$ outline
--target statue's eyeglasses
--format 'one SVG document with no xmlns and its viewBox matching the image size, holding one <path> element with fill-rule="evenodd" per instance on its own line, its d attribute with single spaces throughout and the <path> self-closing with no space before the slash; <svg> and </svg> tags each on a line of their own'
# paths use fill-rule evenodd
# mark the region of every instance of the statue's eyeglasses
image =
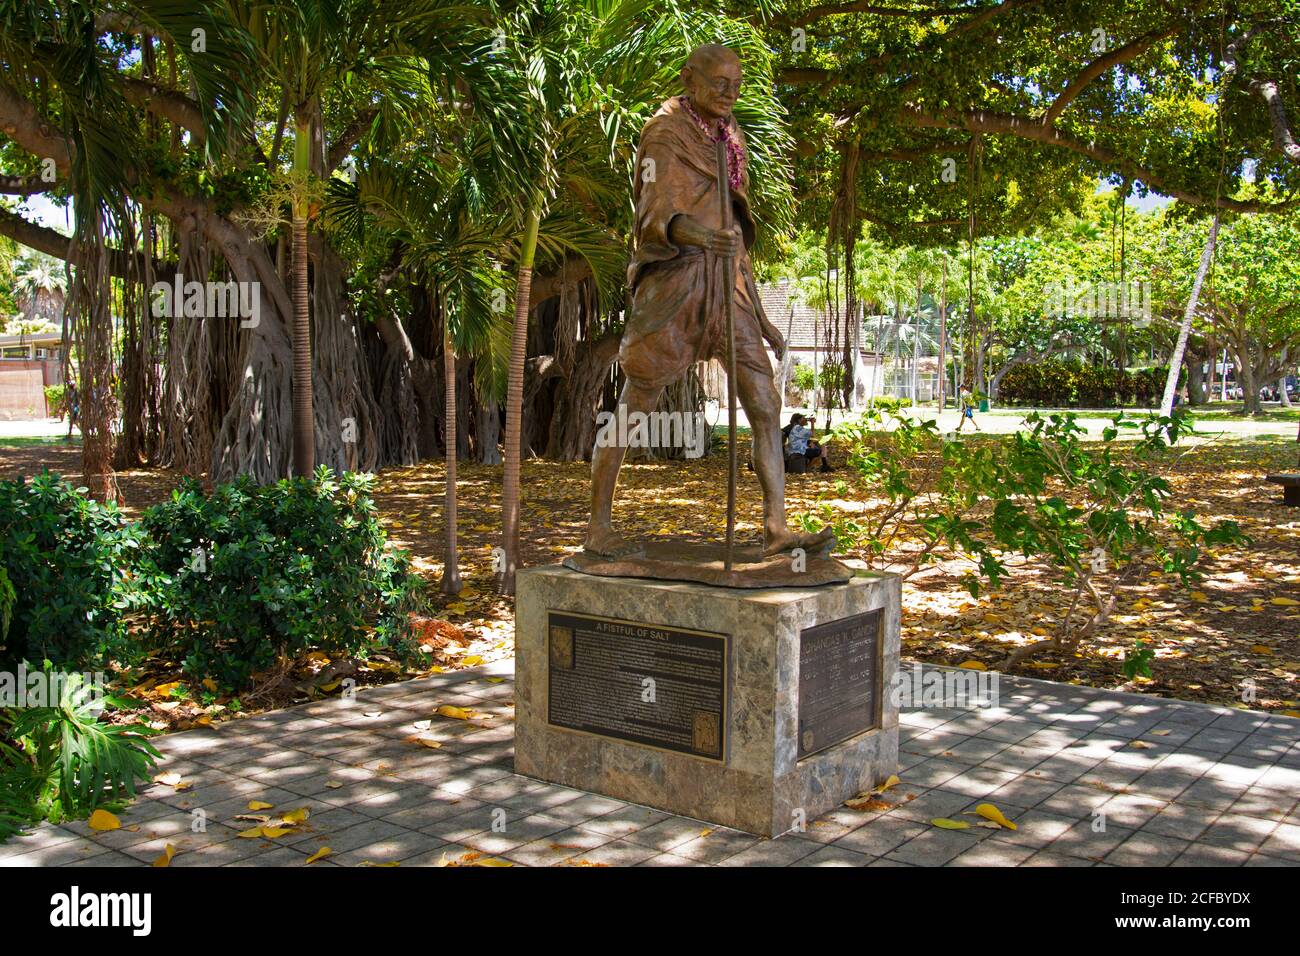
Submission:
<svg viewBox="0 0 1300 956">
<path fill-rule="evenodd" d="M 713 90 L 720 95 L 724 94 L 730 91 L 733 96 L 738 96 L 741 90 L 742 80 L 730 81 L 723 79 L 718 79 L 711 84 Z"/>
</svg>

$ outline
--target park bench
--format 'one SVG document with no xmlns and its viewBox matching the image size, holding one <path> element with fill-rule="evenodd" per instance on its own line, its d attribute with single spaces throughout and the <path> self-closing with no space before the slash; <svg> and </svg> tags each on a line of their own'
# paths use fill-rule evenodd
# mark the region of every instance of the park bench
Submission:
<svg viewBox="0 0 1300 956">
<path fill-rule="evenodd" d="M 1300 507 L 1300 473 L 1281 473 L 1277 474 L 1266 475 L 1266 481 L 1282 485 L 1284 491 L 1283 504 Z"/>
</svg>

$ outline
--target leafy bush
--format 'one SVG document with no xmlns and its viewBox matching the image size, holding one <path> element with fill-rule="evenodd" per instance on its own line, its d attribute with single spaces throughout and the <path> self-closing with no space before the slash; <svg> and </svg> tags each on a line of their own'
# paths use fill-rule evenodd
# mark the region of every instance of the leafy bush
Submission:
<svg viewBox="0 0 1300 956">
<path fill-rule="evenodd" d="M 248 686 L 253 674 L 309 648 L 360 656 L 380 646 L 407 653 L 407 613 L 418 606 L 422 580 L 410 570 L 409 554 L 388 549 L 370 492 L 372 476 L 349 474 L 336 478 L 324 466 L 310 479 L 283 480 L 272 486 L 259 486 L 246 477 L 217 487 L 209 497 L 194 480 L 186 480 L 167 502 L 148 509 L 141 522 L 151 541 L 148 568 L 142 575 L 152 596 L 149 628 L 154 642 L 183 658 L 186 671 L 197 678 L 211 678 L 233 690 Z"/>
<path fill-rule="evenodd" d="M 794 365 L 791 377 L 796 388 L 803 392 L 808 392 L 817 386 L 817 374 L 813 366 L 799 362 Z"/>
<path fill-rule="evenodd" d="M 841 363 L 831 360 L 826 360 L 819 370 L 810 365 L 800 362 L 793 366 L 791 380 L 795 389 L 805 398 L 810 391 L 818 390 L 818 404 L 830 408 L 842 406 L 846 374 Z"/>
<path fill-rule="evenodd" d="M 1134 382 L 1134 404 L 1143 407 L 1154 407 L 1162 400 L 1169 372 L 1168 366 L 1158 366 L 1133 370 L 1129 372 Z M 1185 367 L 1180 374 L 1179 386 L 1186 376 Z"/>
<path fill-rule="evenodd" d="M 44 386 L 44 394 L 49 415 L 58 418 L 63 417 L 67 410 L 66 402 L 67 398 L 66 386 L 62 384 Z"/>
<path fill-rule="evenodd" d="M 1008 370 L 1001 381 L 998 397 L 1001 402 L 1016 405 L 1035 405 L 1059 407 L 1113 407 L 1123 405 L 1151 406 L 1157 403 L 1163 392 L 1167 368 L 1150 368 L 1131 371 L 1091 365 L 1075 360 L 1047 360 L 1042 362 L 1017 365 Z"/>
<path fill-rule="evenodd" d="M 30 480 L 0 481 L 0 554 L 16 595 L 8 637 L 0 641 L 0 664 L 10 666 L 23 659 L 81 666 L 131 654 L 124 615 L 143 600 L 132 577 L 140 545 L 140 533 L 114 505 L 102 505 L 87 498 L 62 477 L 44 471 Z"/>
<path fill-rule="evenodd" d="M 882 395 L 874 398 L 872 403 L 874 408 L 883 412 L 896 412 L 903 408 L 910 407 L 913 405 L 911 398 Z"/>
<path fill-rule="evenodd" d="M 933 423 L 894 417 L 885 430 L 879 415 L 846 422 L 835 433 L 870 498 L 885 498 L 884 508 L 844 514 L 828 501 L 800 519 L 807 529 L 833 526 L 840 546 L 880 564 L 902 565 L 905 578 L 932 562 L 973 562 L 964 582 L 973 595 L 984 585 L 998 587 L 1007 571 L 1006 558 L 1017 553 L 1043 567 L 1070 596 L 1069 609 L 1055 622 L 1051 638 L 1016 650 L 1002 666 L 1009 667 L 1044 649 L 1067 651 L 1096 632 L 1113 613 L 1121 588 L 1136 584 L 1148 574 L 1169 575 L 1186 587 L 1200 579 L 1199 566 L 1207 548 L 1246 540 L 1234 521 L 1203 528 L 1190 509 L 1174 511 L 1165 506 L 1172 489 L 1158 470 L 1168 451 L 1190 428 L 1183 414 L 1134 422 L 1118 414 L 1097 449 L 1081 444 L 1083 432 L 1072 414 L 1026 417 L 1024 431 L 974 442 L 948 441 Z M 1140 431 L 1137 441 L 1126 448 L 1115 444 L 1122 431 Z M 838 481 L 832 500 L 851 498 L 851 489 Z M 922 533 L 918 544 L 908 532 L 918 527 Z"/>
</svg>

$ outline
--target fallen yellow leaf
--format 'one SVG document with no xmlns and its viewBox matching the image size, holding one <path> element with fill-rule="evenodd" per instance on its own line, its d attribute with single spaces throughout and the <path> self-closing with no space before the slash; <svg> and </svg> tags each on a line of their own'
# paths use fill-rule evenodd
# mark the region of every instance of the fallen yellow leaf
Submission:
<svg viewBox="0 0 1300 956">
<path fill-rule="evenodd" d="M 902 783 L 899 776 L 891 774 L 886 780 L 875 789 L 874 793 L 882 793 Z"/>
<path fill-rule="evenodd" d="M 967 822 L 953 820 L 946 818 L 936 818 L 931 820 L 932 825 L 946 829 L 966 829 L 970 826 Z"/>
<path fill-rule="evenodd" d="M 975 813 L 1005 828 L 1013 830 L 1019 829 L 1016 824 L 1008 820 L 996 806 L 988 803 L 979 804 L 975 809 Z"/>
<path fill-rule="evenodd" d="M 167 844 L 162 855 L 161 855 L 152 862 L 152 867 L 159 868 L 169 867 L 170 863 L 176 852 L 176 848 L 171 844 Z"/>
<path fill-rule="evenodd" d="M 434 712 L 438 715 L 455 719 L 466 720 L 490 717 L 488 714 L 477 712 L 470 708 L 451 706 L 453 705 L 442 705 Z"/>
<path fill-rule="evenodd" d="M 316 862 L 318 860 L 331 855 L 333 851 L 330 847 L 323 847 L 309 857 L 304 863 L 309 864 Z"/>
<path fill-rule="evenodd" d="M 269 809 L 273 808 L 274 804 L 255 800 L 248 803 L 247 809 L 251 811 L 256 811 Z"/>
<path fill-rule="evenodd" d="M 107 811 L 100 809 L 93 812 L 88 821 L 88 826 L 93 830 L 102 832 L 116 830 L 121 827 L 121 823 L 118 817 Z"/>
</svg>

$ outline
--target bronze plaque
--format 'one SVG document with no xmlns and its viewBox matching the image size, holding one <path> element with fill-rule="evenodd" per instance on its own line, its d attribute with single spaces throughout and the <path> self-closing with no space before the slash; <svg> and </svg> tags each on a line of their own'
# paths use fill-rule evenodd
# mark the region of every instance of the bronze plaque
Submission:
<svg viewBox="0 0 1300 956">
<path fill-rule="evenodd" d="M 620 739 L 660 749 L 720 761 L 724 758 L 727 708 L 728 635 L 559 612 L 548 612 L 548 722 L 553 726 Z"/>
<path fill-rule="evenodd" d="M 882 610 L 876 610 L 805 630 L 800 634 L 800 661 L 797 759 L 801 759 L 877 726 L 879 722 L 879 659 Z"/>
</svg>

